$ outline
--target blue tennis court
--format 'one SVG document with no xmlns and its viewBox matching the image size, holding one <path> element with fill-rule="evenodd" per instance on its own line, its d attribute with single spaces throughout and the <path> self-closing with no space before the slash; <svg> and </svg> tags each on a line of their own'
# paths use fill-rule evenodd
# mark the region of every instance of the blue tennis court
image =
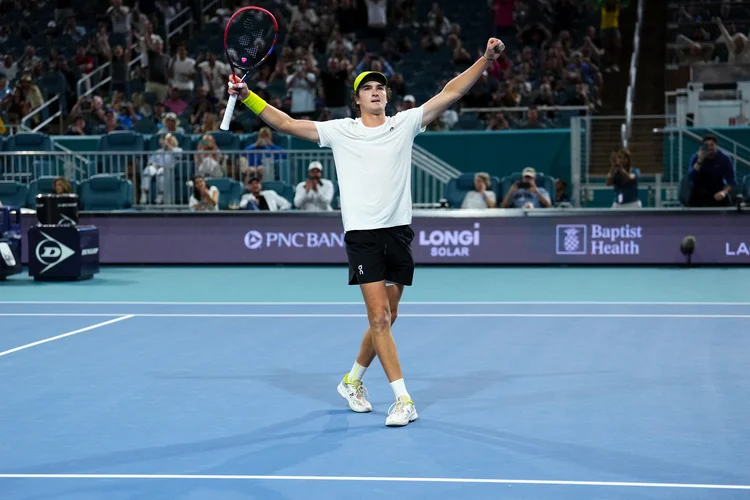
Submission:
<svg viewBox="0 0 750 500">
<path fill-rule="evenodd" d="M 17 277 L 0 287 L 0 399 L 3 403 L 0 430 L 0 497 L 11 499 L 219 499 L 375 498 L 403 494 L 412 498 L 605 499 L 722 499 L 750 497 L 750 372 L 746 366 L 750 355 L 750 301 L 745 291 L 727 286 L 725 269 L 614 269 L 418 268 L 415 286 L 406 293 L 394 329 L 408 387 L 421 418 L 405 428 L 386 428 L 383 423 L 394 396 L 376 360 L 365 378 L 375 412 L 353 414 L 335 388 L 354 360 L 367 319 L 356 288 L 346 286 L 344 268 L 107 268 L 89 283 L 35 284 Z M 731 279 L 746 283 L 750 270 L 734 269 Z"/>
</svg>

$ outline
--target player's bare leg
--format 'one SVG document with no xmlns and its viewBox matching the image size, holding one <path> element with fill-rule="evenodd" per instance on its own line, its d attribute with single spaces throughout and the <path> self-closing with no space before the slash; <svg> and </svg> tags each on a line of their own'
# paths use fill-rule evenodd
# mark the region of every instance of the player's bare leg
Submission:
<svg viewBox="0 0 750 500">
<path fill-rule="evenodd" d="M 368 400 L 367 392 L 363 382 L 363 378 L 367 370 L 376 356 L 376 351 L 373 342 L 371 327 L 368 326 L 363 336 L 359 353 L 351 370 L 344 378 L 339 386 L 339 391 L 344 398 L 348 400 L 351 410 L 358 412 L 367 412 L 372 411 L 372 407 Z M 403 293 L 403 285 L 395 285 L 387 286 L 387 293 L 390 311 L 390 325 L 393 326 L 397 316 L 399 302 Z"/>
<path fill-rule="evenodd" d="M 371 327 L 368 326 L 362 340 L 360 351 L 356 359 L 357 366 L 358 365 L 366 370 L 375 358 L 376 353 L 372 338 Z M 399 303 L 403 294 L 404 286 L 395 284 L 386 287 L 390 312 L 390 326 L 392 327 L 397 317 Z M 350 373 L 350 379 L 355 378 L 357 374 Z M 357 370 L 362 372 L 364 375 L 364 370 Z"/>
<path fill-rule="evenodd" d="M 391 310 L 389 293 L 385 281 L 363 284 L 361 288 L 366 306 L 370 325 L 368 329 L 374 350 L 388 378 L 397 401 L 389 409 L 386 425 L 391 426 L 403 426 L 419 418 L 409 394 L 406 389 L 402 374 L 395 342 L 391 332 L 391 325 L 394 318 Z M 366 340 L 363 340 L 364 357 L 369 358 L 370 354 Z M 399 297 L 402 290 L 398 292 Z"/>
</svg>

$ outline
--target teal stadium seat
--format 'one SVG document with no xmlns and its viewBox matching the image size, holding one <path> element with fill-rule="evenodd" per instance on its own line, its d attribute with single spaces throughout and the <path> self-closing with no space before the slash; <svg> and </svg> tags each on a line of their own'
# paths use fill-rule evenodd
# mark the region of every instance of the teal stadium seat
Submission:
<svg viewBox="0 0 750 500">
<path fill-rule="evenodd" d="M 229 208 L 229 206 L 238 206 L 244 190 L 242 185 L 240 182 L 227 178 L 206 178 L 205 181 L 209 186 L 216 186 L 220 193 L 219 202 L 219 210 L 225 210 Z"/>
<path fill-rule="evenodd" d="M 476 172 L 460 174 L 457 178 L 451 179 L 446 186 L 446 199 L 450 208 L 460 208 L 467 193 L 474 190 L 474 179 Z M 500 179 L 495 176 L 490 176 L 491 185 L 490 189 L 495 192 L 498 199 L 498 204 L 500 199 L 498 191 L 500 184 Z"/>
<path fill-rule="evenodd" d="M 0 202 L 4 206 L 26 207 L 28 193 L 28 186 L 24 184 L 14 181 L 0 181 Z"/>
<path fill-rule="evenodd" d="M 550 201 L 554 204 L 556 192 L 556 179 L 550 176 L 546 176 L 545 174 L 537 173 L 535 181 L 538 187 L 543 188 L 547 191 L 550 197 Z M 515 182 L 522 180 L 522 172 L 517 172 L 502 178 L 500 184 L 500 189 L 498 193 L 498 205 L 500 205 L 502 200 Z"/>
<path fill-rule="evenodd" d="M 82 182 L 80 188 L 80 203 L 83 210 L 123 210 L 131 207 L 133 198 L 133 187 L 132 182 L 120 176 L 116 175 L 99 174 L 91 177 Z"/>
<path fill-rule="evenodd" d="M 229 131 L 213 131 L 208 134 L 213 137 L 219 150 L 230 151 L 235 151 L 240 150 L 240 141 L 239 137 L 235 134 Z"/>
<path fill-rule="evenodd" d="M 34 209 L 36 206 L 35 199 L 38 194 L 50 194 L 54 193 L 54 183 L 58 176 L 43 176 L 34 180 L 29 184 L 28 199 L 27 207 Z M 73 193 L 78 194 L 80 193 L 80 183 L 75 180 L 68 180 L 73 190 Z"/>
<path fill-rule="evenodd" d="M 129 162 L 136 172 L 141 172 L 141 166 L 144 160 L 145 144 L 144 137 L 140 134 L 130 131 L 114 131 L 102 136 L 99 140 L 98 151 L 103 153 L 107 152 L 130 153 L 133 155 L 124 156 L 118 155 L 101 155 L 97 163 L 98 173 L 111 174 L 123 174 L 127 173 L 127 167 Z"/>
<path fill-rule="evenodd" d="M 21 155 L 13 155 L 8 158 L 11 160 L 4 165 L 5 174 L 14 173 L 12 174 L 28 173 L 30 178 L 37 177 L 43 175 L 62 175 L 62 165 L 58 169 L 53 161 L 31 154 L 25 154 Z M 39 133 L 31 133 L 23 132 L 8 137 L 5 141 L 3 150 L 7 152 L 23 152 L 27 153 L 46 152 L 54 151 L 51 139 L 48 135 Z"/>
</svg>

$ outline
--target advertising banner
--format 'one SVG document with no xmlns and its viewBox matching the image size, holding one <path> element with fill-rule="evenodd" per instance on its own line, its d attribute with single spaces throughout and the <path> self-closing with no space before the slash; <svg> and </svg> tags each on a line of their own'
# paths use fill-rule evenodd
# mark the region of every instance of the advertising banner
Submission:
<svg viewBox="0 0 750 500">
<path fill-rule="evenodd" d="M 693 235 L 698 243 L 692 260 L 696 264 L 750 264 L 750 214 L 731 212 L 696 213 L 676 212 L 633 212 L 598 211 L 588 213 L 495 217 L 464 217 L 454 212 L 428 216 L 415 214 L 412 226 L 415 233 L 412 248 L 416 263 L 453 265 L 486 264 L 676 264 L 686 262 L 679 245 L 685 236 Z M 81 223 L 97 226 L 99 234 L 99 261 L 103 264 L 342 264 L 347 262 L 340 214 L 271 214 L 110 214 L 99 216 L 82 215 Z M 26 234 L 30 224 L 24 224 Z"/>
</svg>

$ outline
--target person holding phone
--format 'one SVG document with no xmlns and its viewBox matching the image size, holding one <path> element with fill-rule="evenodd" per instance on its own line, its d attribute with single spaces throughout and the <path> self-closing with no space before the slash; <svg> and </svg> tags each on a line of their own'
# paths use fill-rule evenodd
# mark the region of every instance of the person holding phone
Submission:
<svg viewBox="0 0 750 500">
<path fill-rule="evenodd" d="M 708 135 L 703 138 L 699 151 L 693 154 L 690 161 L 688 176 L 691 185 L 688 206 L 693 207 L 708 207 L 727 206 L 731 204 L 729 194 L 736 181 L 735 166 L 731 158 L 718 148 L 718 139 L 713 135 Z"/>
<path fill-rule="evenodd" d="M 546 208 L 551 207 L 551 199 L 549 193 L 543 188 L 536 186 L 536 172 L 534 168 L 530 167 L 525 167 L 522 172 L 522 179 L 513 184 L 504 198 L 502 204 L 502 208 Z"/>
</svg>

